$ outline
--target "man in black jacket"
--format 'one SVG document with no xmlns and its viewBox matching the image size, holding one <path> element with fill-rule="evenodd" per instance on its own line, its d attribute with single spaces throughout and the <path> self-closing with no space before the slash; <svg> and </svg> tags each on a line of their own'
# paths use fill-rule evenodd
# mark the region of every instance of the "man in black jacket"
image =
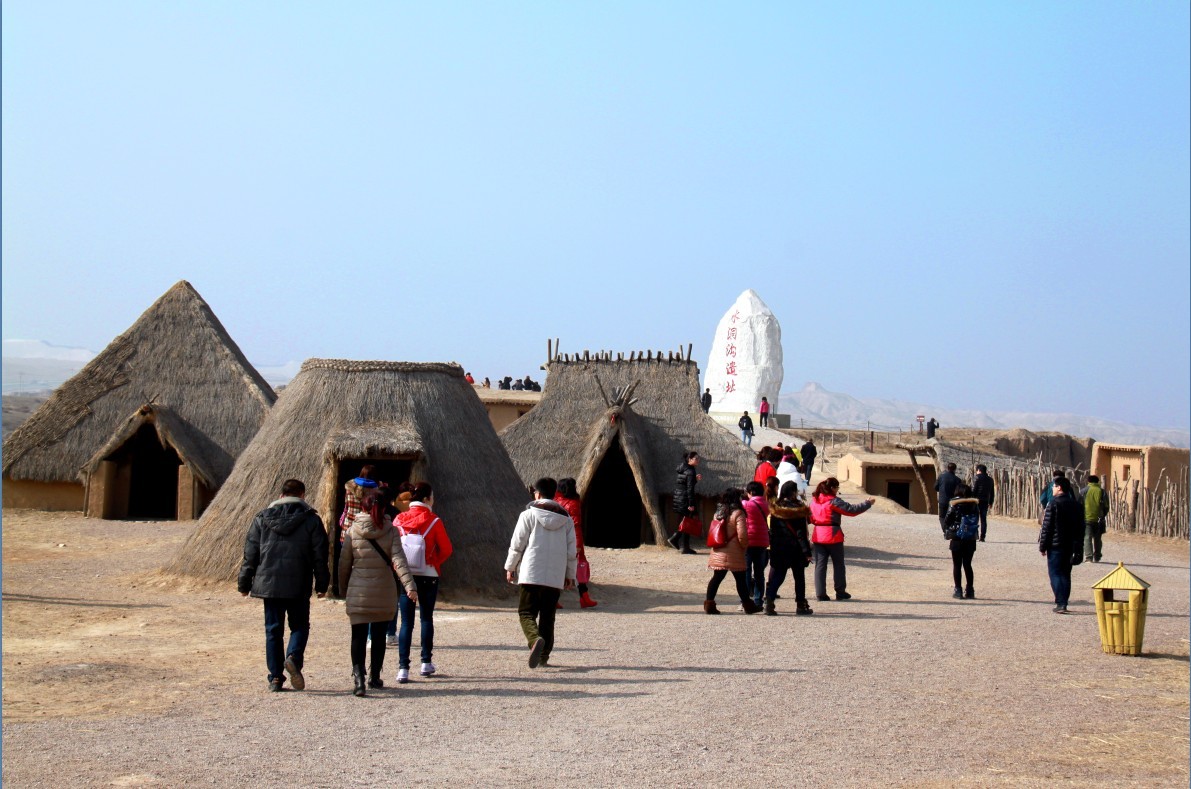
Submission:
<svg viewBox="0 0 1191 789">
<path fill-rule="evenodd" d="M 695 486 L 701 477 L 696 470 L 699 463 L 699 456 L 697 452 L 691 451 L 683 454 L 682 462 L 677 469 L 676 486 L 673 495 L 673 508 L 680 521 L 685 517 L 697 515 L 697 502 L 695 494 Z M 693 554 L 697 553 L 690 546 L 690 535 L 677 530 L 668 540 L 671 546 L 679 550 L 684 554 Z"/>
<path fill-rule="evenodd" d="M 804 470 L 804 477 L 809 486 L 814 462 L 817 456 L 817 449 L 812 438 L 808 438 L 800 450 L 801 459 Z"/>
<path fill-rule="evenodd" d="M 955 463 L 948 463 L 945 470 L 937 479 L 935 485 L 938 503 L 938 515 L 941 527 L 945 529 L 945 520 L 951 501 L 960 482 L 956 472 L 957 467 Z"/>
<path fill-rule="evenodd" d="M 1076 556 L 1082 562 L 1082 539 L 1084 532 L 1084 510 L 1075 499 L 1070 481 L 1063 477 L 1056 478 L 1053 484 L 1054 494 L 1044 512 L 1039 538 L 1039 551 L 1047 557 L 1050 581 L 1055 600 L 1054 613 L 1066 615 L 1071 587 L 1071 570 Z"/>
<path fill-rule="evenodd" d="M 266 656 L 270 691 L 282 691 L 286 671 L 295 690 L 302 690 L 305 686 L 301 670 L 310 627 L 310 598 L 312 583 L 319 599 L 324 597 L 330 580 L 328 561 L 328 538 L 320 517 L 304 500 L 305 486 L 300 480 L 288 479 L 282 486 L 281 497 L 256 515 L 249 529 L 244 548 L 244 557 L 238 580 L 238 589 L 242 595 L 262 598 L 265 612 Z M 283 650 L 284 624 L 287 616 L 291 633 L 287 649 Z"/>
<path fill-rule="evenodd" d="M 704 413 L 708 413 L 713 400 L 709 387 L 707 388 L 701 397 L 701 406 Z"/>
<path fill-rule="evenodd" d="M 983 464 L 978 464 L 976 468 L 976 473 L 972 488 L 973 494 L 979 501 L 979 541 L 985 541 L 987 526 L 987 514 L 995 498 L 995 486 L 993 481 L 987 473 L 987 467 Z"/>
</svg>

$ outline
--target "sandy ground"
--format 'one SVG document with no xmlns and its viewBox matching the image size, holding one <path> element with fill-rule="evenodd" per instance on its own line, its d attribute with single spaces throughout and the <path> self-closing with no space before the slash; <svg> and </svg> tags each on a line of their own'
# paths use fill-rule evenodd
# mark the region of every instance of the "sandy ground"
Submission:
<svg viewBox="0 0 1191 789">
<path fill-rule="evenodd" d="M 996 520 L 975 558 L 977 601 L 951 600 L 950 560 L 935 517 L 870 512 L 847 523 L 850 602 L 814 602 L 814 617 L 793 617 L 793 584 L 785 585 L 778 618 L 736 613 L 729 581 L 720 592 L 721 617 L 701 614 L 706 559 L 651 547 L 630 551 L 591 551 L 597 609 L 579 611 L 573 592 L 560 613 L 554 666 L 530 671 L 514 612 L 505 604 L 459 601 L 439 606 L 436 654 L 440 676 L 354 698 L 349 690 L 348 625 L 341 603 L 315 601 L 304 692 L 266 692 L 261 603 L 243 599 L 229 586 L 181 585 L 156 573 L 195 524 L 98 521 L 74 515 L 5 510 L 3 521 L 3 780 L 10 786 L 114 785 L 349 786 L 376 784 L 566 786 L 673 785 L 1186 786 L 1188 781 L 1188 545 L 1108 534 L 1105 560 L 1122 560 L 1153 585 L 1143 658 L 1103 655 L 1088 587 L 1114 565 L 1077 566 L 1071 616 L 1054 616 L 1034 524 Z M 386 677 L 397 668 L 391 652 Z"/>
</svg>

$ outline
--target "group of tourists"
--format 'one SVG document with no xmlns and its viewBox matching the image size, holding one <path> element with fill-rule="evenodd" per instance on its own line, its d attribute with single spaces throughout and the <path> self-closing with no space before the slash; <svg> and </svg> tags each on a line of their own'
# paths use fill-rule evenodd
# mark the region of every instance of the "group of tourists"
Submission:
<svg viewBox="0 0 1191 789">
<path fill-rule="evenodd" d="M 520 391 L 533 391 L 538 392 L 542 391 L 541 384 L 535 381 L 528 375 L 523 379 L 514 379 L 510 376 L 506 376 L 497 382 L 497 388 L 501 390 Z"/>
<path fill-rule="evenodd" d="M 333 565 L 351 628 L 350 657 L 355 696 L 367 696 L 367 688 L 384 688 L 383 669 L 387 646 L 398 647 L 397 684 L 410 682 L 412 640 L 415 618 L 420 615 L 421 677 L 433 677 L 434 612 L 441 568 L 454 551 L 443 520 L 433 512 L 434 490 L 428 481 L 391 486 L 375 479 L 375 466 L 366 465 L 344 487 L 344 507 L 330 539 L 317 512 L 305 501 L 305 484 L 293 478 L 282 483 L 281 496 L 256 515 L 248 530 L 237 590 L 263 600 L 269 690 L 282 691 L 287 678 L 295 691 L 304 689 L 304 654 L 310 631 L 310 590 L 323 599 L 332 583 L 327 550 L 334 543 Z M 553 646 L 555 615 L 563 589 L 578 588 L 580 609 L 598 606 L 589 591 L 590 569 L 583 549 L 580 498 L 573 478 L 542 478 L 533 487 L 533 500 L 519 516 L 504 567 L 508 581 L 520 585 L 519 618 L 527 641 L 530 668 L 547 664 Z M 286 619 L 291 633 L 288 644 L 283 642 Z"/>
</svg>

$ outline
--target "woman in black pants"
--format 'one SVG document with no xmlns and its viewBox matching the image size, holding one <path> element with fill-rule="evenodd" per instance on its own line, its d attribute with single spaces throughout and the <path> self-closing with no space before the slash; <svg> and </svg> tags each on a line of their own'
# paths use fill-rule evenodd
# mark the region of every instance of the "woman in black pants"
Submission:
<svg viewBox="0 0 1191 789">
<path fill-rule="evenodd" d="M 972 563 L 979 535 L 979 499 L 973 496 L 970 487 L 961 482 L 956 491 L 957 498 L 953 498 L 945 518 L 945 537 L 948 530 L 953 530 L 954 535 L 950 540 L 950 550 L 952 555 L 954 588 L 953 597 L 957 599 L 974 599 L 974 577 Z M 966 591 L 961 589 L 961 569 L 966 578 Z"/>
<path fill-rule="evenodd" d="M 814 614 L 806 598 L 805 568 L 809 565 L 812 555 L 807 526 L 810 511 L 798 498 L 797 482 L 791 480 L 784 483 L 776 500 L 771 508 L 769 532 L 770 536 L 770 571 L 765 594 L 764 613 L 771 616 L 776 615 L 775 602 L 779 588 L 784 581 L 788 570 L 792 572 L 795 584 L 796 615 Z"/>
</svg>

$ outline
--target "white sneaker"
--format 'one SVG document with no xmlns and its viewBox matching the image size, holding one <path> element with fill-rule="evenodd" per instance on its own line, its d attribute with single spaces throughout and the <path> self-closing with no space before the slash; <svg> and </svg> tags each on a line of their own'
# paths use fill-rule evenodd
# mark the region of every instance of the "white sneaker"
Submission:
<svg viewBox="0 0 1191 789">
<path fill-rule="evenodd" d="M 386 636 L 386 647 L 394 647 L 398 646 L 398 639 L 394 634 L 393 636 Z"/>
<path fill-rule="evenodd" d="M 404 684 L 408 683 L 409 679 L 409 669 L 405 668 L 398 669 L 396 680 L 398 684 Z"/>
<path fill-rule="evenodd" d="M 434 664 L 429 662 L 421 663 L 421 668 L 420 672 L 423 677 L 427 677 L 432 675 L 436 672 L 436 668 Z"/>
</svg>

